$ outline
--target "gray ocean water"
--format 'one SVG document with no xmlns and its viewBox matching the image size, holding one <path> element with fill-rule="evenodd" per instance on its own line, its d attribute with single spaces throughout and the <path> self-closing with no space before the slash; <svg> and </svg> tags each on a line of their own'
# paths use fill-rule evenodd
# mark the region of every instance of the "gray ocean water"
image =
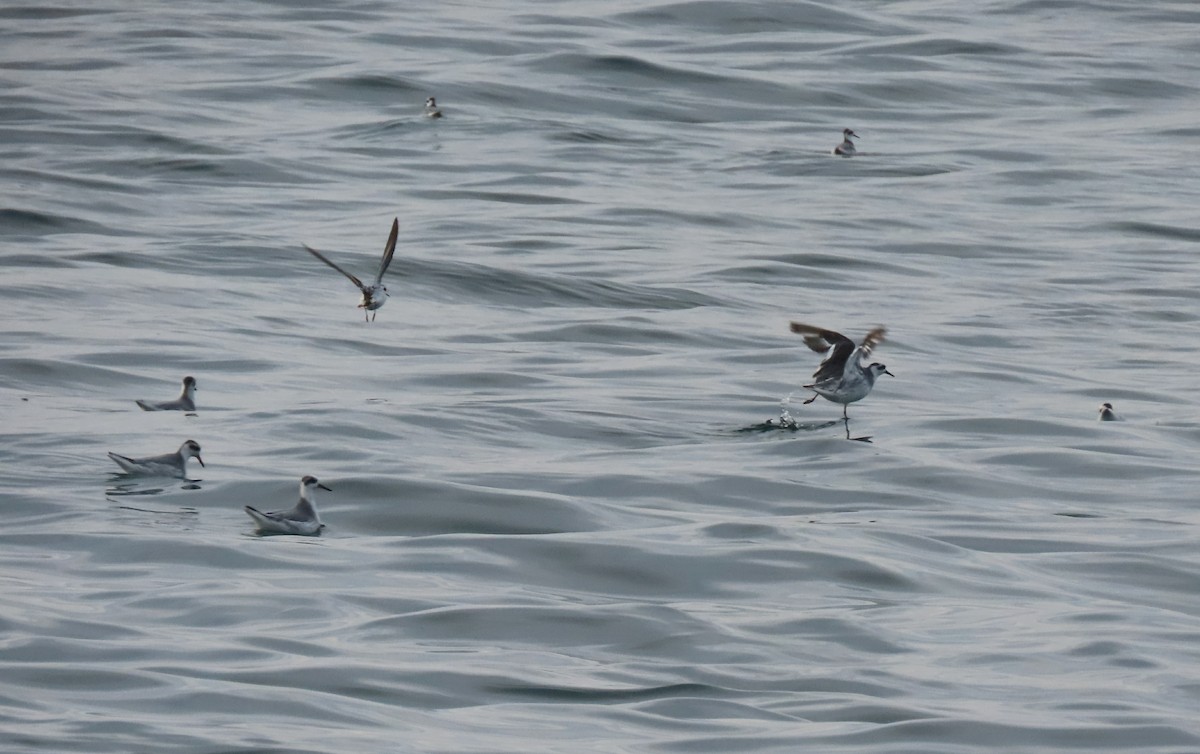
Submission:
<svg viewBox="0 0 1200 754">
<path fill-rule="evenodd" d="M 289 3 L 76 3 L 7 4 L 0 11 L 0 515 L 0 750 L 7 752 L 355 752 L 1200 752 L 1200 471 L 1200 273 L 1200 7 L 1190 2 L 731 2 Z M 792 319 L 860 335 L 882 323 L 890 336 L 874 355 L 892 371 L 842 424 L 838 404 L 800 402 L 819 357 L 787 330 Z M 322 479 L 323 537 L 257 537 L 242 507 L 287 508 L 306 473 Z M 395 216 L 402 228 L 385 306 L 365 324 L 352 284 L 302 251 L 305 242 L 369 279 Z M 104 455 L 168 453 L 189 437 L 205 448 L 190 480 L 124 478 Z M 133 399 L 171 399 L 189 373 L 199 384 L 196 414 L 139 412 Z M 831 156 L 845 126 L 860 134 L 858 157 Z M 1113 402 L 1125 421 L 1096 422 L 1100 402 Z M 787 410 L 798 431 L 764 426 Z M 431 94 L 446 117 L 422 117 Z"/>
</svg>

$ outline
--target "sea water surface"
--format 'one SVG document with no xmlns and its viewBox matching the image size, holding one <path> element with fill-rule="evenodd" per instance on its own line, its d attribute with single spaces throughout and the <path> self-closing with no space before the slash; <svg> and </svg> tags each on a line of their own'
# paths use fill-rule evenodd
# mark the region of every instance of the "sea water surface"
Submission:
<svg viewBox="0 0 1200 754">
<path fill-rule="evenodd" d="M 0 9 L 0 750 L 26 752 L 856 752 L 1200 752 L 1200 403 L 1200 10 L 1191 2 L 731 2 L 386 3 L 373 1 L 119 3 L 52 0 Z M 890 337 L 873 355 L 893 372 L 848 413 L 802 389 L 821 358 L 787 330 L 792 319 L 859 336 L 884 324 Z M 320 477 L 323 537 L 257 537 L 242 507 L 289 508 L 304 474 Z M 307 243 L 369 281 L 395 216 L 401 229 L 386 305 L 364 323 L 353 284 L 303 251 Z M 125 478 L 104 455 L 169 453 L 190 437 L 204 447 L 187 480 Z M 168 400 L 189 373 L 199 381 L 197 412 L 142 413 L 133 399 Z M 845 126 L 861 134 L 856 158 L 831 156 Z M 1124 421 L 1096 422 L 1100 402 L 1113 402 Z M 422 116 L 432 94 L 446 117 Z"/>
</svg>

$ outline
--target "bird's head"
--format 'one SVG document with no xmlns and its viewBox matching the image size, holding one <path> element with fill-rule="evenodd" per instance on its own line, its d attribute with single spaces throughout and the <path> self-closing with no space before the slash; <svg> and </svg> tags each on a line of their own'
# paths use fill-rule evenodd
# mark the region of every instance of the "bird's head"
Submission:
<svg viewBox="0 0 1200 754">
<path fill-rule="evenodd" d="M 884 364 L 876 362 L 869 365 L 866 369 L 876 378 L 883 373 L 894 377 L 895 375 L 889 371 Z"/>
<path fill-rule="evenodd" d="M 199 444 L 193 440 L 188 440 L 181 446 L 180 451 L 184 458 L 193 457 L 199 462 L 202 467 L 205 465 L 200 455 L 201 451 L 201 448 Z"/>
</svg>

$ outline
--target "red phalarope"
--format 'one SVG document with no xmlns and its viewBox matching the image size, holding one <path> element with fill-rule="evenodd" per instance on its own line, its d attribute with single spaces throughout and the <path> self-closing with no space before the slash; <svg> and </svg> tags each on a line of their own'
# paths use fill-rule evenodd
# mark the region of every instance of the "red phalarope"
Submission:
<svg viewBox="0 0 1200 754">
<path fill-rule="evenodd" d="M 314 501 L 314 491 L 318 488 L 331 491 L 328 487 L 322 484 L 314 476 L 304 476 L 300 483 L 300 500 L 294 507 L 288 510 L 263 513 L 250 505 L 244 506 L 245 512 L 254 520 L 259 534 L 281 534 L 318 535 L 325 525 L 319 520 Z"/>
<path fill-rule="evenodd" d="M 193 440 L 187 440 L 182 444 L 177 452 L 155 456 L 139 458 L 132 458 L 109 452 L 108 456 L 127 474 L 151 476 L 168 476 L 186 478 L 186 463 L 189 458 L 196 458 L 203 468 L 205 464 L 200 456 L 201 446 Z"/>
<path fill-rule="evenodd" d="M 395 218 L 383 254 L 378 272 L 372 284 L 367 286 L 357 277 L 348 272 L 311 247 L 303 245 L 307 251 L 327 265 L 344 275 L 361 290 L 362 296 L 358 308 L 364 309 L 364 319 L 367 320 L 367 311 L 372 312 L 369 320 L 374 321 L 375 313 L 385 302 L 388 296 L 387 289 L 382 283 L 382 279 L 392 260 L 394 253 L 398 235 L 398 218 Z"/>
<path fill-rule="evenodd" d="M 195 411 L 195 401 L 196 381 L 194 377 L 188 376 L 182 380 L 182 390 L 180 395 L 177 399 L 161 402 L 149 402 L 141 400 L 136 400 L 137 405 L 144 411 L 167 411 L 174 410 Z"/>
<path fill-rule="evenodd" d="M 431 118 L 439 118 L 443 117 L 441 110 L 438 107 L 434 97 L 431 96 L 427 98 L 425 105 L 425 116 Z"/>
<path fill-rule="evenodd" d="M 839 333 L 792 321 L 790 331 L 803 335 L 806 346 L 818 353 L 829 353 L 813 376 L 813 383 L 804 386 L 817 394 L 803 403 L 809 404 L 819 396 L 843 405 L 843 418 L 848 419 L 847 410 L 849 404 L 863 399 L 870 393 L 878 376 L 882 374 L 894 376 L 883 364 L 876 362 L 864 367 L 860 360 L 869 356 L 874 347 L 883 341 L 887 329 L 881 326 L 871 329 L 857 347 L 850 339 Z"/>
<path fill-rule="evenodd" d="M 849 156 L 856 154 L 856 148 L 854 144 L 851 140 L 851 137 L 860 138 L 855 132 L 848 128 L 843 129 L 843 142 L 833 149 L 834 155 Z"/>
</svg>

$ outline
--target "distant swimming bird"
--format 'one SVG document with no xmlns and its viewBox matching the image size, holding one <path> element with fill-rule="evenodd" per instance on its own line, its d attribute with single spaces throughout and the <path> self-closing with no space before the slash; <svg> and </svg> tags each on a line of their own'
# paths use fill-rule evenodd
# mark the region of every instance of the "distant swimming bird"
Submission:
<svg viewBox="0 0 1200 754">
<path fill-rule="evenodd" d="M 310 535 L 319 534 L 325 525 L 320 522 L 314 503 L 314 492 L 316 488 L 332 491 L 328 487 L 322 484 L 313 476 L 304 476 L 300 483 L 300 501 L 290 510 L 263 513 L 251 506 L 245 506 L 244 510 L 254 520 L 259 534 L 287 534 Z"/>
<path fill-rule="evenodd" d="M 849 128 L 843 129 L 843 142 L 833 150 L 834 155 L 851 156 L 856 154 L 856 148 L 850 137 L 861 138 Z"/>
<path fill-rule="evenodd" d="M 431 96 L 432 97 L 427 98 L 425 105 L 425 115 L 430 118 L 439 118 L 443 117 L 442 113 L 438 107 L 435 98 Z"/>
<path fill-rule="evenodd" d="M 843 405 L 843 417 L 847 418 L 848 404 L 864 399 L 871 391 L 878 376 L 882 374 L 894 375 L 882 364 L 877 362 L 865 367 L 860 363 L 884 338 L 887 330 L 881 326 L 870 330 L 860 345 L 855 346 L 854 342 L 839 333 L 792 321 L 790 328 L 792 332 L 803 335 L 805 343 L 812 350 L 819 353 L 830 352 L 813 375 L 813 382 L 805 387 L 813 390 L 817 394 L 803 403 L 808 405 L 819 396 Z"/>
<path fill-rule="evenodd" d="M 1101 421 L 1117 421 L 1121 418 L 1116 413 L 1112 403 L 1106 402 L 1100 405 L 1098 420 Z"/>
<path fill-rule="evenodd" d="M 182 391 L 179 397 L 173 400 L 154 403 L 139 400 L 135 402 L 145 411 L 167 411 L 174 410 L 195 411 L 195 402 L 196 380 L 190 376 L 186 376 L 182 382 Z"/>
<path fill-rule="evenodd" d="M 192 440 L 187 440 L 182 444 L 177 452 L 142 458 L 132 458 L 109 452 L 108 456 L 128 474 L 152 476 L 169 476 L 186 478 L 186 463 L 188 459 L 194 457 L 203 466 L 205 465 L 200 456 L 201 449 L 199 444 Z"/>
<path fill-rule="evenodd" d="M 317 258 L 350 279 L 362 291 L 362 297 L 357 307 L 364 309 L 364 320 L 366 321 L 368 311 L 372 312 L 369 320 L 374 321 L 376 310 L 383 306 L 388 296 L 387 289 L 382 283 L 382 279 L 392 260 L 398 236 L 398 218 L 395 218 L 387 241 L 378 272 L 372 285 L 368 286 L 363 284 L 361 280 L 343 269 L 314 249 L 304 245 L 305 249 Z"/>
</svg>

